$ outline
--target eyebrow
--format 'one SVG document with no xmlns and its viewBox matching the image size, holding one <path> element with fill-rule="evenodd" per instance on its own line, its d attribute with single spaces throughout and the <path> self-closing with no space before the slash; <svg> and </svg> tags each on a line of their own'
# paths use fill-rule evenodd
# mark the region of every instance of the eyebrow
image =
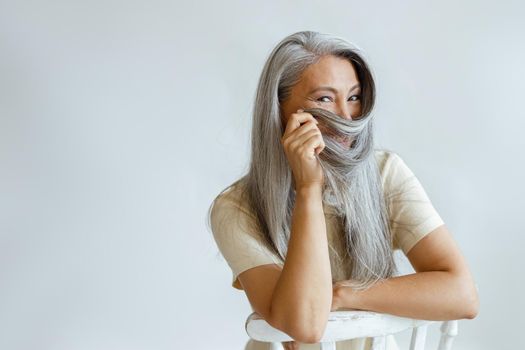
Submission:
<svg viewBox="0 0 525 350">
<path fill-rule="evenodd" d="M 322 86 L 315 88 L 308 93 L 311 94 L 320 90 L 327 90 L 332 92 L 336 94 L 337 92 L 338 91 L 334 88 L 329 86 Z M 350 89 L 350 92 L 354 90 L 359 87 L 361 86 L 359 85 L 361 84 L 357 83 Z"/>
</svg>

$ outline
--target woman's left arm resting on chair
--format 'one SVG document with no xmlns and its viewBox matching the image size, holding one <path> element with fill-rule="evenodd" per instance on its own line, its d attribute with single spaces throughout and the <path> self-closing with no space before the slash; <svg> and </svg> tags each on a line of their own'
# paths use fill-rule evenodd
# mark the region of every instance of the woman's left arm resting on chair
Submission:
<svg viewBox="0 0 525 350">
<path fill-rule="evenodd" d="M 407 257 L 414 268 L 416 272 L 411 274 L 389 278 L 381 281 L 364 290 L 355 291 L 350 287 L 344 286 L 339 282 L 334 283 L 334 291 L 332 311 L 343 308 L 366 310 L 384 313 L 417 319 L 436 320 L 472 319 L 478 314 L 479 302 L 477 289 L 466 262 L 454 240 L 445 225 L 441 225 L 417 242 L 415 246 L 407 253 Z"/>
</svg>

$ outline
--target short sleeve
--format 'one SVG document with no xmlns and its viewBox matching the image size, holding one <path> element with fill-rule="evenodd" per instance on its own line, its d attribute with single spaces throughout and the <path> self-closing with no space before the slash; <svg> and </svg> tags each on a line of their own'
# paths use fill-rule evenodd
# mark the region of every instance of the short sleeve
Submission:
<svg viewBox="0 0 525 350">
<path fill-rule="evenodd" d="M 213 235 L 219 250 L 229 266 L 232 272 L 232 287 L 242 290 L 243 289 L 237 278 L 239 274 L 246 270 L 260 265 L 271 264 L 283 264 L 280 260 L 263 242 L 261 234 L 257 229 L 255 223 L 255 217 L 235 200 L 230 199 L 228 196 L 222 195 L 216 199 L 210 214 L 210 222 Z"/>
<path fill-rule="evenodd" d="M 415 244 L 426 235 L 445 223 L 444 222 L 434 207 L 419 180 L 397 153 L 391 152 L 386 165 L 385 196 L 389 209 L 389 218 L 393 239 L 394 249 L 401 249 L 406 255 Z"/>
</svg>

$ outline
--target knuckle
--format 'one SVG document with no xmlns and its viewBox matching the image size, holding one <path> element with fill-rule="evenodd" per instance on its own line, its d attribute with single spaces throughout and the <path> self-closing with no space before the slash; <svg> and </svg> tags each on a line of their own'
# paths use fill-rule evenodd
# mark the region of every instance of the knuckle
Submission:
<svg viewBox="0 0 525 350">
<path fill-rule="evenodd" d="M 288 144 L 288 148 L 294 150 L 292 149 L 296 149 L 298 144 L 297 140 L 291 140 Z"/>
</svg>

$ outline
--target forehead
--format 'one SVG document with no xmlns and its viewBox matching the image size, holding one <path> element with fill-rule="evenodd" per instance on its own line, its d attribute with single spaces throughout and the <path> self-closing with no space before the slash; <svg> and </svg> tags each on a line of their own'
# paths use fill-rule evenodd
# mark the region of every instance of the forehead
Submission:
<svg viewBox="0 0 525 350">
<path fill-rule="evenodd" d="M 345 88 L 358 82 L 357 76 L 353 66 L 348 59 L 338 57 L 331 55 L 320 57 L 319 61 L 309 66 L 304 70 L 298 83 L 302 88 L 309 88 L 321 85 L 333 86 L 337 88 Z"/>
</svg>

